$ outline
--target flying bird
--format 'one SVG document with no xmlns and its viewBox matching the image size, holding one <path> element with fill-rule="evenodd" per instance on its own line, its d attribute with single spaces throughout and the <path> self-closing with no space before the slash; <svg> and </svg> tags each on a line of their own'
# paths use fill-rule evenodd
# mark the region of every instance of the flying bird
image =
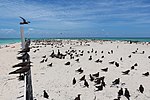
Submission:
<svg viewBox="0 0 150 100">
<path fill-rule="evenodd" d="M 30 22 L 25 20 L 24 18 L 20 16 L 20 18 L 24 21 L 19 23 L 21 24 L 29 24 Z"/>
</svg>

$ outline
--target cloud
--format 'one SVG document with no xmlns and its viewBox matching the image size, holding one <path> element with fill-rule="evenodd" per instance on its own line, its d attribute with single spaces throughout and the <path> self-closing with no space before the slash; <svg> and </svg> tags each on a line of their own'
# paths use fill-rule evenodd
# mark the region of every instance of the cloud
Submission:
<svg viewBox="0 0 150 100">
<path fill-rule="evenodd" d="M 141 25 L 146 24 L 144 25 L 150 24 L 150 18 L 149 20 L 150 12 L 150 3 L 148 2 L 144 2 L 147 0 L 93 0 L 43 0 L 1 0 L 0 7 L 0 13 L 1 11 L 0 19 L 5 19 L 3 22 L 5 27 L 6 25 L 7 27 L 6 23 L 10 25 L 14 25 L 10 23 L 18 23 L 19 23 L 20 19 L 19 20 L 19 16 L 23 16 L 24 17 L 32 23 L 30 24 L 33 29 L 33 30 L 28 29 L 33 32 L 37 31 L 35 30 L 40 30 L 41 34 L 43 30 L 43 32 L 57 32 L 61 31 L 68 32 L 72 32 L 70 31 L 76 32 L 77 30 L 85 32 L 91 31 L 95 32 L 95 30 L 101 31 L 100 30 L 99 28 L 110 26 L 114 26 L 135 25 Z M 17 25 L 14 27 L 19 27 Z"/>
<path fill-rule="evenodd" d="M 10 34 L 17 32 L 13 29 L 0 29 L 0 33 L 8 34 L 12 33 Z"/>
</svg>

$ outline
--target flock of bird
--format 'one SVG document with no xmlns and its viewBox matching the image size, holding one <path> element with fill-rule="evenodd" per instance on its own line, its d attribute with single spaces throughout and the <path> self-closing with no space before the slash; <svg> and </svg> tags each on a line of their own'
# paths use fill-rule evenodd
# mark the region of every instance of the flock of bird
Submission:
<svg viewBox="0 0 150 100">
<path fill-rule="evenodd" d="M 96 63 L 103 63 L 103 59 L 106 57 L 103 55 L 102 54 L 101 58 L 94 60 L 94 56 L 93 58 L 92 54 L 98 55 L 98 51 L 91 48 L 91 50 L 83 51 L 85 50 L 77 50 L 71 47 L 63 53 L 62 53 L 60 48 L 62 48 L 66 45 L 61 41 L 53 40 L 45 40 L 47 41 L 41 40 L 35 40 L 34 42 L 33 40 L 34 45 L 33 47 L 32 45 L 33 53 L 40 52 L 40 47 L 45 46 L 45 47 L 49 45 L 50 45 L 52 49 L 54 48 L 58 48 L 57 51 L 52 50 L 51 54 L 47 56 L 48 55 L 43 55 L 41 58 L 43 59 L 38 63 L 43 63 L 47 62 L 48 59 L 68 59 L 68 61 L 63 63 L 65 64 L 63 65 L 67 66 L 71 65 L 71 61 L 69 60 L 74 60 L 75 62 L 80 63 L 80 57 L 82 57 L 85 55 L 89 55 L 89 58 L 87 58 L 89 62 L 92 61 Z M 106 73 L 109 71 L 109 67 L 101 68 L 101 71 L 98 71 L 94 73 L 90 73 L 89 75 L 85 75 L 84 72 L 87 70 L 85 70 L 81 67 L 77 69 L 76 68 L 75 73 L 76 73 L 82 76 L 78 79 L 75 77 L 72 78 L 72 85 L 75 86 L 76 84 L 83 83 L 83 88 L 89 88 L 90 86 L 90 82 L 94 84 L 95 89 L 94 92 L 102 91 L 107 87 L 109 83 L 106 83 L 105 78 L 106 76 L 101 76 L 100 73 L 102 72 Z M 122 95 L 123 96 L 127 98 L 127 100 L 130 100 L 131 95 L 129 89 L 127 88 L 122 87 L 118 87 L 119 84 L 124 85 L 125 85 L 125 83 L 121 83 L 121 78 L 117 77 L 119 78 L 114 79 L 111 84 L 110 87 L 115 87 L 120 88 L 118 92 L 116 93 L 118 97 L 114 97 L 114 100 L 121 100 Z M 130 73 L 132 70 L 136 70 L 136 68 L 138 65 L 138 63 L 134 63 L 134 65 L 129 69 L 121 71 L 122 75 L 130 75 Z M 117 68 L 118 67 L 120 67 L 120 63 L 117 61 L 108 61 L 109 65 L 113 65 Z M 143 85 L 142 84 L 136 89 L 142 94 L 143 94 L 145 89 Z M 27 62 L 21 63 L 17 65 L 13 66 L 14 67 L 25 65 L 27 66 L 31 66 L 29 61 L 27 60 Z M 80 41 L 82 42 L 78 42 L 77 44 L 86 46 L 90 46 L 90 44 L 88 44 L 88 41 Z M 144 54 L 145 52 L 146 51 L 138 52 L 138 47 L 136 50 L 131 53 L 134 54 Z M 45 89 L 43 92 L 43 97 L 49 99 L 49 94 L 48 94 Z M 82 94 L 79 93 L 75 98 L 74 96 L 74 100 L 81 100 L 81 98 Z M 20 57 L 17 59 L 29 58 L 27 54 L 25 52 L 24 55 Z M 149 76 L 149 72 L 148 71 L 141 74 L 142 76 L 147 77 Z M 106 53 L 109 55 L 113 55 L 114 51 L 115 50 L 111 50 Z M 53 67 L 53 63 L 52 62 L 47 64 L 48 67 Z M 77 45 L 75 44 L 77 43 L 67 42 L 68 44 L 73 45 Z M 129 55 L 128 58 L 131 58 L 132 56 L 133 55 Z M 120 61 L 123 61 L 123 57 L 122 58 L 121 56 Z M 101 54 L 105 53 L 103 52 L 105 51 L 100 51 Z M 24 52 L 23 50 L 18 53 L 20 53 Z M 24 51 L 30 51 L 28 49 Z M 148 59 L 150 59 L 150 56 L 148 56 Z M 96 100 L 96 97 L 93 99 Z M 12 73 L 13 72 L 9 73 L 12 74 Z M 118 49 L 118 46 L 117 47 Z"/>
<path fill-rule="evenodd" d="M 25 48 L 20 51 L 17 51 L 19 52 L 17 53 L 22 55 L 16 58 L 19 60 L 23 60 L 21 62 L 11 67 L 14 68 L 19 68 L 17 69 L 16 70 L 9 73 L 10 74 L 20 74 L 19 78 L 20 80 L 24 80 L 24 77 L 25 73 L 29 71 L 31 66 L 33 66 L 31 64 L 32 62 L 30 60 L 30 55 L 27 53 L 30 52 L 30 47 L 29 47 L 31 42 L 29 41 L 31 40 L 26 40 L 25 43 Z M 24 75 L 21 75 L 22 74 Z"/>
</svg>

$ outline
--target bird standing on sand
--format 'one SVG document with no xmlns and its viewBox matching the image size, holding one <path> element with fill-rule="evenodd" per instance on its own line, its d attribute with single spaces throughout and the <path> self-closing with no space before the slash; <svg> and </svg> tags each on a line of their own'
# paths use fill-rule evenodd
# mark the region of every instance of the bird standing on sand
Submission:
<svg viewBox="0 0 150 100">
<path fill-rule="evenodd" d="M 142 75 L 147 76 L 149 76 L 149 72 L 145 72 L 147 73 L 143 73 Z"/>
<path fill-rule="evenodd" d="M 69 61 L 64 64 L 66 65 L 70 65 L 70 62 Z"/>
<path fill-rule="evenodd" d="M 76 84 L 76 80 L 74 76 L 73 81 L 73 85 Z"/>
<path fill-rule="evenodd" d="M 90 56 L 89 60 L 92 60 L 92 56 Z"/>
<path fill-rule="evenodd" d="M 85 74 L 84 76 L 80 78 L 80 82 L 81 81 L 85 80 Z"/>
<path fill-rule="evenodd" d="M 83 73 L 83 69 L 81 67 L 78 69 L 74 71 L 79 72 L 79 74 Z"/>
<path fill-rule="evenodd" d="M 125 75 L 129 74 L 130 70 L 125 70 L 127 71 L 122 71 L 123 75 Z"/>
<path fill-rule="evenodd" d="M 90 81 L 93 81 L 94 79 L 94 78 L 90 73 L 89 77 L 90 75 Z"/>
<path fill-rule="evenodd" d="M 118 96 L 119 98 L 122 94 L 123 96 L 123 88 L 121 88 L 118 92 Z"/>
<path fill-rule="evenodd" d="M 44 94 L 43 97 L 48 99 L 49 97 L 48 93 L 44 90 L 44 92 L 43 90 Z"/>
<path fill-rule="evenodd" d="M 116 67 L 119 67 L 119 63 L 117 62 L 115 62 Z"/>
<path fill-rule="evenodd" d="M 78 98 L 77 96 L 74 100 L 80 100 L 80 95 L 82 94 L 78 94 Z"/>
<path fill-rule="evenodd" d="M 139 90 L 142 94 L 144 91 L 144 87 L 141 85 L 140 84 Z"/>
<path fill-rule="evenodd" d="M 108 71 L 108 67 L 100 70 L 103 70 L 101 71 L 107 72 Z"/>
<path fill-rule="evenodd" d="M 19 23 L 21 24 L 29 24 L 30 22 L 25 20 L 24 18 L 20 16 L 20 18 L 24 21 Z"/>
<path fill-rule="evenodd" d="M 100 86 L 94 86 L 98 89 L 95 91 L 102 91 L 103 89 L 103 85 L 98 85 Z"/>
<path fill-rule="evenodd" d="M 114 84 L 112 85 L 115 85 L 120 83 L 120 78 L 115 79 L 112 83 Z"/>
<path fill-rule="evenodd" d="M 84 82 L 84 86 L 88 88 L 89 88 L 89 85 L 87 81 L 85 79 Z"/>
<path fill-rule="evenodd" d="M 129 99 L 130 97 L 130 96 L 129 92 L 127 88 L 125 88 L 125 92 L 124 96 L 129 100 L 131 99 Z"/>
<path fill-rule="evenodd" d="M 98 77 L 99 77 L 99 72 L 98 72 L 94 74 L 93 75 L 93 76 Z"/>
<path fill-rule="evenodd" d="M 46 66 L 52 67 L 52 63 L 51 63 Z"/>
</svg>

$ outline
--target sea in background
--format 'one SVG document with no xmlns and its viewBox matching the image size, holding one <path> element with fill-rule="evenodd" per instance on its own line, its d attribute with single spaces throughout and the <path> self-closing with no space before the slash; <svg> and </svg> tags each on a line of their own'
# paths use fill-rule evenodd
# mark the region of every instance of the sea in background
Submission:
<svg viewBox="0 0 150 100">
<path fill-rule="evenodd" d="M 35 40 L 48 39 L 65 39 L 80 40 L 84 39 L 99 40 L 104 40 L 119 41 L 128 41 L 143 42 L 150 42 L 150 38 L 131 38 L 117 37 L 108 37 L 110 38 L 106 37 L 82 37 L 76 38 L 70 37 L 72 38 L 31 38 L 31 40 Z M 7 44 L 11 44 L 21 42 L 21 39 L 19 38 L 0 38 L 0 45 Z"/>
</svg>

